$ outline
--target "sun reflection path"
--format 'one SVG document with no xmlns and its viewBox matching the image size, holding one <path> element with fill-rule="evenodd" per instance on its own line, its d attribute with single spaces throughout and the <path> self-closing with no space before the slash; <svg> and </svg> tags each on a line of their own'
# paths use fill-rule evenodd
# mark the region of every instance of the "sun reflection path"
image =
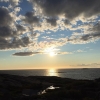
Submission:
<svg viewBox="0 0 100 100">
<path fill-rule="evenodd" d="M 47 72 L 47 76 L 58 76 L 58 74 L 56 69 L 48 69 Z"/>
</svg>

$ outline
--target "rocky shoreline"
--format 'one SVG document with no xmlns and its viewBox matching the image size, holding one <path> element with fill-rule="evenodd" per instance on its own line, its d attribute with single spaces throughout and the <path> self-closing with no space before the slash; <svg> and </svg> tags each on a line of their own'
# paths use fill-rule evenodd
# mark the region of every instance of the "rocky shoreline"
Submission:
<svg viewBox="0 0 100 100">
<path fill-rule="evenodd" d="M 52 76 L 29 76 L 27 77 L 14 75 L 2 74 L 0 74 L 0 100 L 100 100 L 100 79 L 90 80 L 77 80 L 73 79 L 63 78 Z"/>
</svg>

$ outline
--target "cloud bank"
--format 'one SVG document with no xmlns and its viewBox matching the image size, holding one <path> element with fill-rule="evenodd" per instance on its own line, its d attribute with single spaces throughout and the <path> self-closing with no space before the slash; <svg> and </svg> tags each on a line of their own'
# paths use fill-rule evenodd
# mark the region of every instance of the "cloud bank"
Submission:
<svg viewBox="0 0 100 100">
<path fill-rule="evenodd" d="M 21 9 L 23 12 L 24 8 L 23 10 L 20 5 L 22 2 L 24 6 L 24 0 L 0 0 L 0 2 L 4 2 L 8 3 L 8 7 L 1 6 L 0 9 L 0 50 L 9 50 L 27 48 L 33 51 L 37 51 L 37 53 L 36 54 L 40 53 L 38 51 L 43 51 L 45 48 L 50 47 L 55 47 L 55 48 L 63 46 L 69 43 L 72 44 L 84 44 L 97 41 L 100 40 L 100 0 L 27 0 L 27 4 L 28 3 L 33 6 L 33 10 L 29 11 L 27 11 L 23 14 L 21 13 Z M 21 55 L 24 56 L 35 54 L 32 52 L 28 52 L 22 53 L 24 52 L 21 52 L 13 54 L 17 56 Z M 62 31 L 65 31 L 66 31 L 66 32 L 63 37 L 62 35 Z M 54 36 L 50 34 L 55 31 L 55 37 L 52 37 Z M 70 35 L 68 35 L 67 31 L 71 31 Z M 57 53 L 60 54 L 66 54 L 67 52 L 63 53 Z M 57 33 L 58 31 L 61 31 L 58 35 Z M 44 39 L 42 38 L 41 40 L 41 37 L 45 37 Z"/>
</svg>

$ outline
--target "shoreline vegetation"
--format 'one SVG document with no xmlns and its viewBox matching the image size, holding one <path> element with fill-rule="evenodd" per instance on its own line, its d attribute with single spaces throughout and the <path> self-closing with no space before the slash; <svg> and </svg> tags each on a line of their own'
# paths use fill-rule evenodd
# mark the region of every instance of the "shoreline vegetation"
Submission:
<svg viewBox="0 0 100 100">
<path fill-rule="evenodd" d="M 0 100 L 100 100 L 100 78 L 93 80 L 80 80 L 76 79 L 62 78 L 54 76 L 26 76 L 28 77 L 15 75 L 4 74 L 0 74 Z"/>
</svg>

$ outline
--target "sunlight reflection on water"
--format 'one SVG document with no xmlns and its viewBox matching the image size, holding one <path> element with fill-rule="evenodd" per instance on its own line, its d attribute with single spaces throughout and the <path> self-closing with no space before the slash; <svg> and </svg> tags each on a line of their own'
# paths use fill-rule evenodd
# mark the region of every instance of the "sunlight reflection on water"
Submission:
<svg viewBox="0 0 100 100">
<path fill-rule="evenodd" d="M 58 74 L 56 69 L 48 69 L 47 72 L 47 76 L 58 76 Z"/>
<path fill-rule="evenodd" d="M 61 87 L 54 87 L 53 85 L 49 87 L 44 90 L 39 92 L 38 95 L 41 95 L 47 93 L 48 90 L 52 90 L 60 88 Z"/>
</svg>

